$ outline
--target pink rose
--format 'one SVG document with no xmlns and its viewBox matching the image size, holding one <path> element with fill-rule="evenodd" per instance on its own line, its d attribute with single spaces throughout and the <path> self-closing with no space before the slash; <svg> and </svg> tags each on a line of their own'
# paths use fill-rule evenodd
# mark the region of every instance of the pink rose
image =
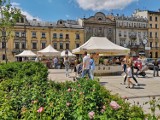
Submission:
<svg viewBox="0 0 160 120">
<path fill-rule="evenodd" d="M 127 96 L 123 96 L 122 98 L 124 99 L 128 99 Z"/>
<path fill-rule="evenodd" d="M 66 91 L 71 92 L 71 88 L 70 88 Z"/>
<path fill-rule="evenodd" d="M 104 113 L 105 110 L 103 109 L 101 109 L 101 113 Z"/>
<path fill-rule="evenodd" d="M 92 119 L 94 118 L 95 112 L 92 111 L 88 113 L 89 118 Z"/>
<path fill-rule="evenodd" d="M 116 110 L 120 108 L 121 107 L 117 102 L 113 101 L 111 101 L 110 105 L 112 109 Z"/>
<path fill-rule="evenodd" d="M 104 104 L 102 107 L 105 111 L 106 107 Z"/>
<path fill-rule="evenodd" d="M 45 110 L 43 109 L 45 108 L 41 107 L 36 111 L 39 113 L 43 112 Z"/>
<path fill-rule="evenodd" d="M 67 102 L 66 105 L 67 106 L 69 107 L 71 104 L 72 103 Z"/>
</svg>

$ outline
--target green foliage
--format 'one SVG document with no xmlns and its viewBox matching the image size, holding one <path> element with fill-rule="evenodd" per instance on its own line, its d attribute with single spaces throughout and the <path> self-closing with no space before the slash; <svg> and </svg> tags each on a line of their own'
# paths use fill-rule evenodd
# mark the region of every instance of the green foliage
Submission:
<svg viewBox="0 0 160 120">
<path fill-rule="evenodd" d="M 141 108 L 137 106 L 130 106 L 130 104 L 126 102 L 126 100 L 121 98 L 117 95 L 111 95 L 110 92 L 100 85 L 98 81 L 92 80 L 82 79 L 76 82 L 72 82 L 58 83 L 51 81 L 47 81 L 47 77 L 48 73 L 46 67 L 39 63 L 31 62 L 27 62 L 25 63 L 13 63 L 5 64 L 1 65 L 0 70 L 1 79 L 0 84 L 0 118 L 1 120 L 5 119 L 9 120 L 16 119 L 21 119 L 28 120 L 26 119 L 41 120 L 87 120 L 91 119 L 100 120 L 144 120 L 145 116 Z M 110 105 L 111 101 L 116 101 L 119 106 L 118 109 L 113 109 Z M 5 72 L 7 70 L 10 74 Z"/>
</svg>

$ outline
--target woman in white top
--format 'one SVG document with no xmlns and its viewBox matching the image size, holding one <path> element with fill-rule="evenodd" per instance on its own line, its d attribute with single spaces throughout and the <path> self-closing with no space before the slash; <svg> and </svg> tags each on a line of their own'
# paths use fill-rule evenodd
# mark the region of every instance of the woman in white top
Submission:
<svg viewBox="0 0 160 120">
<path fill-rule="evenodd" d="M 131 84 L 133 89 L 134 85 L 131 81 L 131 78 L 133 78 L 131 66 L 131 64 L 127 64 L 127 72 L 126 70 L 128 81 L 128 86 L 125 88 L 130 88 L 130 84 Z"/>
</svg>

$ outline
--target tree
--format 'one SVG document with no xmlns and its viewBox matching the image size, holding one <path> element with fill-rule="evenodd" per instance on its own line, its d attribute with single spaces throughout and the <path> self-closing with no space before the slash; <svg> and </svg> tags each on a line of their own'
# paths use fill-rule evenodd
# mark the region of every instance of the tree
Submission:
<svg viewBox="0 0 160 120">
<path fill-rule="evenodd" d="M 14 7 L 10 4 L 10 0 L 0 0 L 0 40 L 2 43 L 2 48 L 6 49 L 5 50 L 5 60 L 7 64 L 8 58 L 7 60 L 6 44 L 8 41 L 12 36 L 11 34 L 14 29 L 14 26 L 19 18 L 21 17 L 21 14 L 20 9 Z"/>
</svg>

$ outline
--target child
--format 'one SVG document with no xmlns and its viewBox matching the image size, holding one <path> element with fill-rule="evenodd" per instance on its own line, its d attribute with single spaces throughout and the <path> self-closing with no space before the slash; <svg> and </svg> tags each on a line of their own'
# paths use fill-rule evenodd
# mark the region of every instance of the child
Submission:
<svg viewBox="0 0 160 120">
<path fill-rule="evenodd" d="M 130 84 L 131 84 L 133 89 L 134 85 L 131 81 L 132 76 L 133 77 L 132 73 L 131 64 L 127 64 L 127 72 L 126 70 L 127 75 L 128 85 L 126 88 L 130 88 Z"/>
</svg>

